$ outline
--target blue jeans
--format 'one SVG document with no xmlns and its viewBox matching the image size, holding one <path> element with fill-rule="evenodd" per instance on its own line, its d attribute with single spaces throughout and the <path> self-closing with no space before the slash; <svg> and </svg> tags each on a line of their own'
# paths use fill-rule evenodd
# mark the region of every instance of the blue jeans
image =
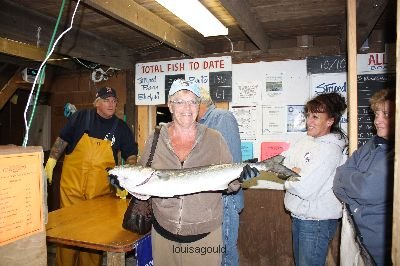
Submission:
<svg viewBox="0 0 400 266">
<path fill-rule="evenodd" d="M 324 266 L 326 259 L 329 243 L 335 234 L 338 222 L 338 219 L 322 220 L 303 220 L 293 217 L 292 218 L 292 234 L 294 258 L 297 266 Z"/>
<path fill-rule="evenodd" d="M 239 257 L 237 245 L 239 226 L 239 215 L 244 206 L 244 194 L 242 188 L 238 192 L 226 195 L 223 196 L 224 208 L 222 229 L 223 231 L 223 242 L 226 252 L 222 254 L 222 266 L 239 266 Z"/>
</svg>

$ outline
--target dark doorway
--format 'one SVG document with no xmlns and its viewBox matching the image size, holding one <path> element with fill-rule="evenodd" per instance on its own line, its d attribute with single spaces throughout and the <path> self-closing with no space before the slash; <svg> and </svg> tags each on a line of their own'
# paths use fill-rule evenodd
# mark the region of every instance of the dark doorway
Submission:
<svg viewBox="0 0 400 266">
<path fill-rule="evenodd" d="M 172 116 L 170 112 L 168 107 L 164 106 L 158 106 L 157 108 L 156 121 L 156 125 L 160 125 L 158 124 L 163 123 L 171 122 L 172 120 Z"/>
</svg>

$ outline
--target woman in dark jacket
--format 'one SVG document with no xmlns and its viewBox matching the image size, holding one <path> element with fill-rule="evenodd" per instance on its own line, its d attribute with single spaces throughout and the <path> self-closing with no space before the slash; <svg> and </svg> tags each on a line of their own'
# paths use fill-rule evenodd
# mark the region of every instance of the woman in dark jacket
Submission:
<svg viewBox="0 0 400 266">
<path fill-rule="evenodd" d="M 385 89 L 374 94 L 370 100 L 371 108 L 374 112 L 375 116 L 374 123 L 377 134 L 358 150 L 353 153 L 346 163 L 338 168 L 334 180 L 334 192 L 341 201 L 348 204 L 356 226 L 360 234 L 363 243 L 377 264 L 378 265 L 390 265 L 391 236 L 392 220 L 394 150 L 394 127 L 395 97 L 394 90 L 389 90 Z"/>
</svg>

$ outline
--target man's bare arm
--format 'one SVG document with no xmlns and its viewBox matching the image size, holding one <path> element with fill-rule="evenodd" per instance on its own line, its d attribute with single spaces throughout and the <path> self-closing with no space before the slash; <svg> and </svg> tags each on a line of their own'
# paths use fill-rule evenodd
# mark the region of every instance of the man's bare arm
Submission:
<svg viewBox="0 0 400 266">
<path fill-rule="evenodd" d="M 68 142 L 65 141 L 59 137 L 57 137 L 57 138 L 51 149 L 50 154 L 50 158 L 57 160 L 61 157 L 65 149 L 68 145 Z"/>
</svg>

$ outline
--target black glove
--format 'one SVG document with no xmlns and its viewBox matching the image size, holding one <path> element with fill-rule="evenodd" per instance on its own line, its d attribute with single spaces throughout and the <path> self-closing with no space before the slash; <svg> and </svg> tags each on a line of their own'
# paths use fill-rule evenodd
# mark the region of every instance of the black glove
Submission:
<svg viewBox="0 0 400 266">
<path fill-rule="evenodd" d="M 240 175 L 239 180 L 239 182 L 242 182 L 248 179 L 250 179 L 258 176 L 260 173 L 258 169 L 254 167 L 252 167 L 247 164 L 243 167 L 243 170 Z"/>
<path fill-rule="evenodd" d="M 118 179 L 116 175 L 109 174 L 108 177 L 109 183 L 116 188 L 122 190 L 124 190 L 124 188 L 120 186 L 119 180 Z"/>
</svg>

